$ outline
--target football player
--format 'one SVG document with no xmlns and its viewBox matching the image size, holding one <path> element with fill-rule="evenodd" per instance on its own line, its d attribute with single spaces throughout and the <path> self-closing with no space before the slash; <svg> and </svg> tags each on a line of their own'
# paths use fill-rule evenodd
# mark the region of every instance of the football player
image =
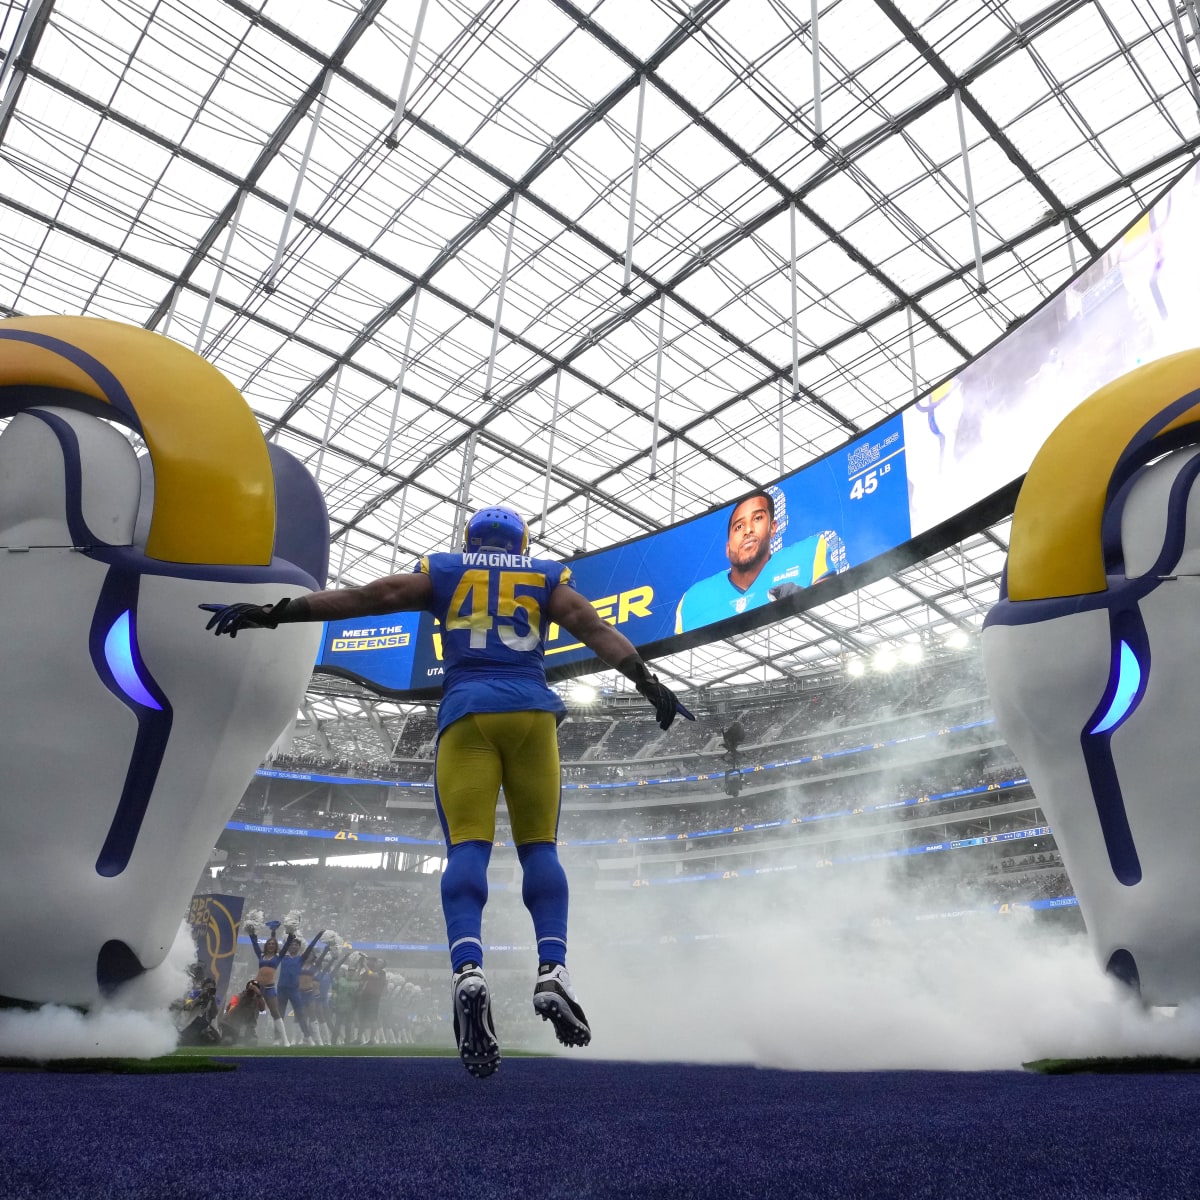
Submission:
<svg viewBox="0 0 1200 1200">
<path fill-rule="evenodd" d="M 543 649 L 550 623 L 560 625 L 601 659 L 622 672 L 654 708 L 661 728 L 668 729 L 678 714 L 693 719 L 671 690 L 654 676 L 627 638 L 604 620 L 575 587 L 569 566 L 555 560 L 528 556 L 529 532 L 522 516 L 505 505 L 477 511 L 468 521 L 462 552 L 423 555 L 410 573 L 389 576 L 359 587 L 323 591 L 265 606 L 246 603 L 200 606 L 213 614 L 207 627 L 219 635 L 299 621 L 334 621 L 408 610 L 429 610 L 440 622 L 445 669 L 435 764 L 435 798 L 448 849 L 441 889 L 451 959 L 453 1020 L 460 1054 L 469 1073 L 483 1079 L 499 1067 L 500 1052 L 483 965 L 481 929 L 499 788 L 503 785 L 523 874 L 522 897 L 533 921 L 539 958 L 532 1006 L 566 1046 L 587 1046 L 592 1034 L 566 970 L 568 884 L 556 850 L 561 793 L 557 725 L 566 712 L 562 699 L 546 685 Z"/>
</svg>

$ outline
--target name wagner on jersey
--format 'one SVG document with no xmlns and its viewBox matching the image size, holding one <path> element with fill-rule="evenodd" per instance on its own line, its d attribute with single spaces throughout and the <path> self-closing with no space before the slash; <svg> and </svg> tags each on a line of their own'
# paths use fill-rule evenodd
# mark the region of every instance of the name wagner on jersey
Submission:
<svg viewBox="0 0 1200 1200">
<path fill-rule="evenodd" d="M 487 552 L 480 551 L 461 554 L 464 565 L 479 567 L 489 566 L 528 569 L 532 564 L 532 559 L 528 556 L 503 552 Z"/>
</svg>

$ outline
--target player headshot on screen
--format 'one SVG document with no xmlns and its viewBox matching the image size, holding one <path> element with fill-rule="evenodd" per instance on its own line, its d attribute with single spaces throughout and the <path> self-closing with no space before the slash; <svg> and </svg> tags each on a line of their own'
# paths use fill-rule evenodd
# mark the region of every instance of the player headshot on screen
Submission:
<svg viewBox="0 0 1200 1200">
<path fill-rule="evenodd" d="M 846 568 L 844 547 L 841 538 L 831 530 L 815 534 L 772 553 L 772 540 L 777 531 L 775 499 L 769 491 L 759 491 L 735 504 L 729 517 L 726 546 L 729 569 L 693 584 L 682 596 L 676 612 L 675 633 L 687 632 L 760 606 Z"/>
</svg>

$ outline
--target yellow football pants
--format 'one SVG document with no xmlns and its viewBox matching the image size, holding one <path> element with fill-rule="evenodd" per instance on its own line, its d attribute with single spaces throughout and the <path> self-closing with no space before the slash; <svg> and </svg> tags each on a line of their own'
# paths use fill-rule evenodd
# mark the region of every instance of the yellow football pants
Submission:
<svg viewBox="0 0 1200 1200">
<path fill-rule="evenodd" d="M 449 845 L 471 840 L 494 841 L 499 788 L 503 786 L 516 844 L 556 841 L 561 797 L 561 779 L 555 714 L 538 710 L 473 714 L 460 718 L 443 731 L 438 739 L 435 768 L 435 799 Z"/>
</svg>

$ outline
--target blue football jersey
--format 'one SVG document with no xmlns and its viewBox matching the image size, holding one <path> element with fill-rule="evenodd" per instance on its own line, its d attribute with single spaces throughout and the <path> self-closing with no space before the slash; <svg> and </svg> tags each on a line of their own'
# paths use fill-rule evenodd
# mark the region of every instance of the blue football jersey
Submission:
<svg viewBox="0 0 1200 1200">
<path fill-rule="evenodd" d="M 771 590 L 791 584 L 805 589 L 826 576 L 846 569 L 845 549 L 841 539 L 833 530 L 811 536 L 784 548 L 770 557 L 757 578 L 745 590 L 738 587 L 731 581 L 728 570 L 699 581 L 685 591 L 676 610 L 675 633 L 683 633 L 764 605 L 771 600 Z"/>
<path fill-rule="evenodd" d="M 546 684 L 543 648 L 550 620 L 546 614 L 550 594 L 560 585 L 574 586 L 570 568 L 557 561 L 486 549 L 473 553 L 433 553 L 420 559 L 415 569 L 430 576 L 435 596 L 429 607 L 440 624 L 444 675 L 443 694 L 438 721 L 439 731 L 468 713 L 539 710 L 565 714 L 565 703 Z"/>
</svg>

